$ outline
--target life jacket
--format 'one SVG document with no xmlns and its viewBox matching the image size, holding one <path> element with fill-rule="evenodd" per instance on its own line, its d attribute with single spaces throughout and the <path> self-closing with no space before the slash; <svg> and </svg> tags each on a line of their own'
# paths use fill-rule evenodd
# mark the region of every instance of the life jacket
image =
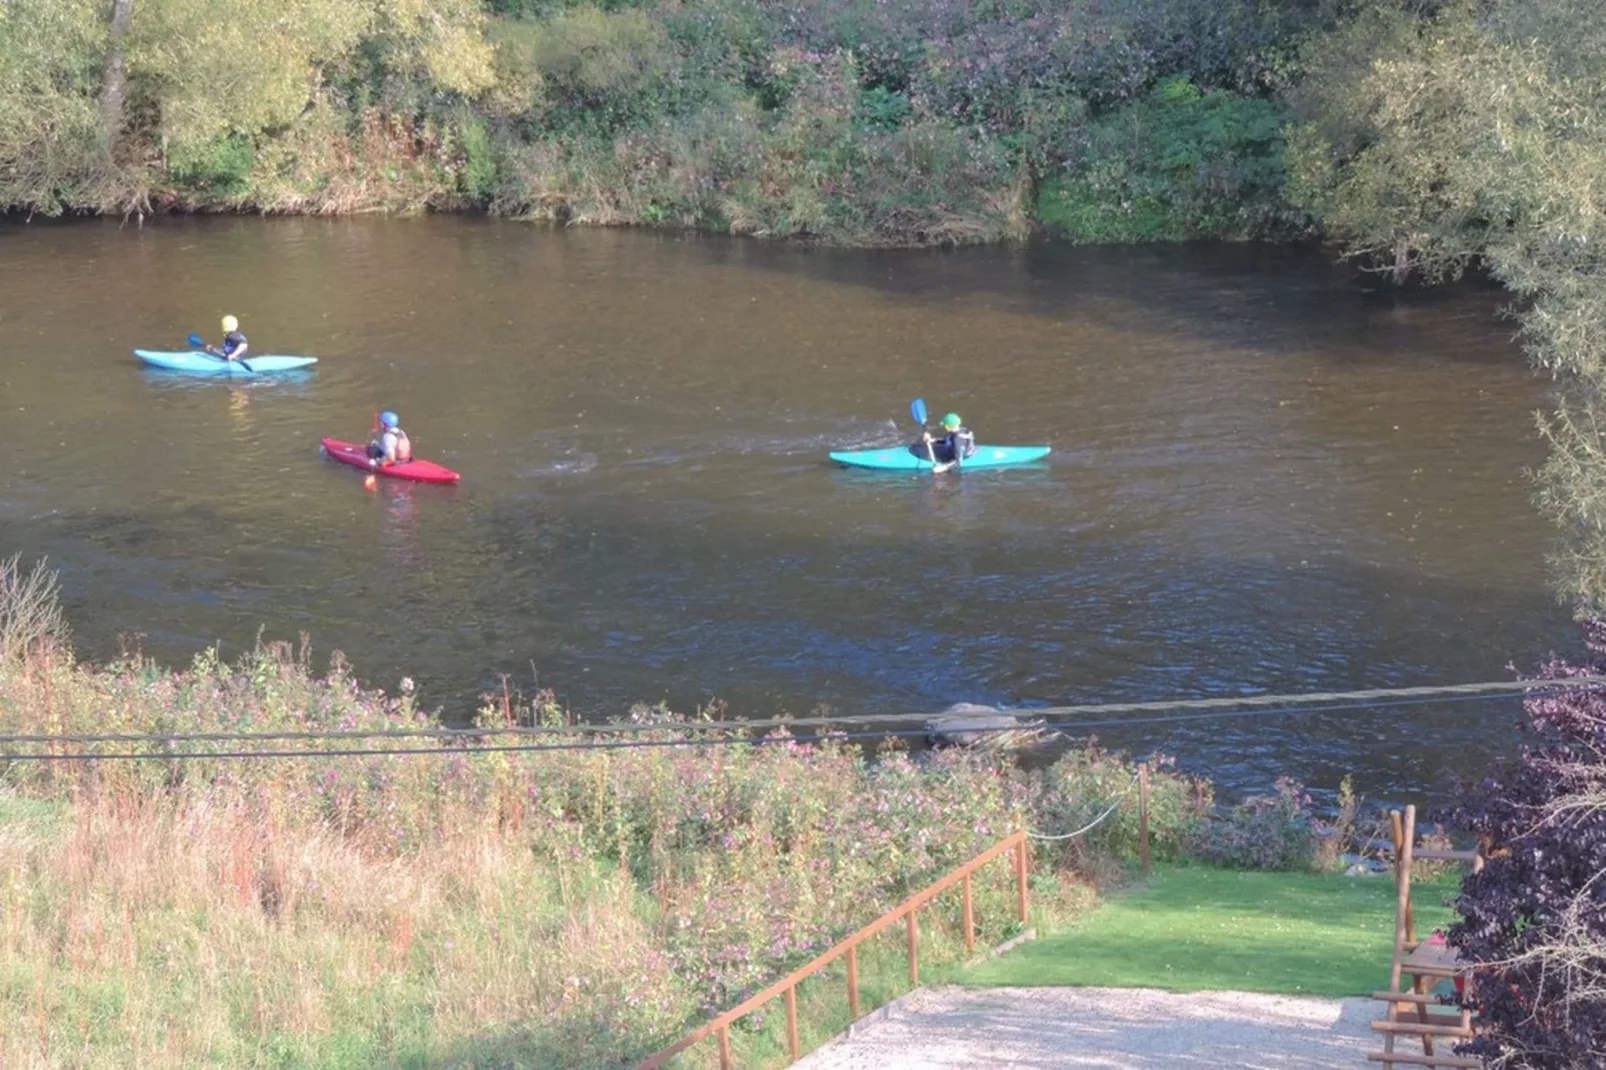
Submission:
<svg viewBox="0 0 1606 1070">
<path fill-rule="evenodd" d="M 238 331 L 232 331 L 225 335 L 222 344 L 222 350 L 225 356 L 230 356 L 237 350 L 247 345 L 246 335 Z"/>
<path fill-rule="evenodd" d="M 947 454 L 949 460 L 961 460 L 974 454 L 976 450 L 976 441 L 974 433 L 969 429 L 963 426 L 946 434 L 941 441 L 943 451 Z"/>
<path fill-rule="evenodd" d="M 390 436 L 394 438 L 394 455 L 395 463 L 406 463 L 412 461 L 412 454 L 410 441 L 405 431 L 399 427 L 395 427 L 384 432 L 384 436 Z M 381 437 L 381 445 L 384 446 L 384 437 Z"/>
</svg>

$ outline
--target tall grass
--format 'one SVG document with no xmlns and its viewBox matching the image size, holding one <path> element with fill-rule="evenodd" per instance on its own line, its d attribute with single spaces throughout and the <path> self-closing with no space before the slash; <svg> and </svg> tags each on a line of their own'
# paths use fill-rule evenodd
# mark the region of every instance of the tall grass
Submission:
<svg viewBox="0 0 1606 1070">
<path fill-rule="evenodd" d="M 415 755 L 325 756 L 330 740 L 274 740 L 289 757 L 246 760 L 204 756 L 245 743 L 191 740 L 67 742 L 70 735 L 395 730 L 435 724 L 408 697 L 360 687 L 338 655 L 316 676 L 306 647 L 264 646 L 233 666 L 205 651 L 179 673 L 133 657 L 102 668 L 76 664 L 53 624 L 0 667 L 0 735 L 54 737 L 0 747 L 0 1066 L 624 1065 L 797 965 L 1022 823 L 1048 824 L 1108 805 L 1131 771 L 1118 757 L 1095 752 L 1031 777 L 983 756 L 950 751 L 919 760 L 890 747 L 869 760 L 855 746 L 701 731 L 691 746 L 505 752 L 447 743 Z M 1009 866 L 992 867 L 975 884 L 982 946 L 1014 932 Z M 1039 911 L 1065 911 L 1084 894 L 1059 853 L 1043 852 L 1034 884 Z M 955 958 L 958 902 L 942 903 L 924 916 L 926 968 Z M 562 721 L 550 699 L 487 703 L 485 724 Z M 695 725 L 663 711 L 637 710 L 651 742 L 687 741 Z M 774 1016 L 745 1025 L 737 1045 L 761 1062 L 773 1045 Z M 8 587 L 46 623 L 55 603 L 25 584 Z M 140 761 L 63 757 L 85 751 L 146 754 Z M 1156 792 L 1191 799 L 1191 786 L 1161 776 Z M 596 738 L 561 732 L 542 744 L 578 746 Z M 1097 849 L 1123 852 L 1122 832 Z"/>
</svg>

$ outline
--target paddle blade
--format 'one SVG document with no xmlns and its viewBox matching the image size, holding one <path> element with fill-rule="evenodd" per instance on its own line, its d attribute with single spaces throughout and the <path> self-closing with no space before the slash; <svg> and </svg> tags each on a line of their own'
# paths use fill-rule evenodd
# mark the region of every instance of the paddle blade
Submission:
<svg viewBox="0 0 1606 1070">
<path fill-rule="evenodd" d="M 187 341 L 192 347 L 199 350 L 205 348 L 205 342 L 198 334 L 192 333 L 188 335 Z"/>
<path fill-rule="evenodd" d="M 910 410 L 912 417 L 916 423 L 922 426 L 926 425 L 928 416 L 928 412 L 926 404 L 923 398 L 916 398 L 911 403 Z"/>
</svg>

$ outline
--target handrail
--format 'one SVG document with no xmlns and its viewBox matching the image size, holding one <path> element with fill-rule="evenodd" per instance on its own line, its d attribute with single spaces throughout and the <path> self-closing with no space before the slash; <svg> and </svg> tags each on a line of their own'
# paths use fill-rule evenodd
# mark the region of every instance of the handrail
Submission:
<svg viewBox="0 0 1606 1070">
<path fill-rule="evenodd" d="M 638 1070 L 660 1070 L 669 1058 L 717 1033 L 719 1042 L 721 1070 L 732 1070 L 729 1029 L 733 1023 L 782 994 L 787 997 L 788 1041 L 791 1062 L 801 1057 L 797 1025 L 796 986 L 842 956 L 847 955 L 850 1014 L 855 1021 L 860 1017 L 857 969 L 857 945 L 903 918 L 907 919 L 910 980 L 915 986 L 919 984 L 916 912 L 956 883 L 963 883 L 965 940 L 967 951 L 974 951 L 975 939 L 971 875 L 983 865 L 1013 849 L 1017 891 L 1017 911 L 1023 926 L 1028 921 L 1028 843 L 1025 831 L 1020 829 L 926 888 L 908 897 L 898 906 L 837 943 L 805 965 L 723 1013 L 674 1044 L 650 1056 L 638 1066 Z"/>
</svg>

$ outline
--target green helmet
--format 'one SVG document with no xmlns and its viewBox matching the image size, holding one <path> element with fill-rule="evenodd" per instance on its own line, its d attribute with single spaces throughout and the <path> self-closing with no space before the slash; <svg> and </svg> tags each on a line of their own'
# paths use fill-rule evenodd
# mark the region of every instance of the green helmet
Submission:
<svg viewBox="0 0 1606 1070">
<path fill-rule="evenodd" d="M 962 424 L 961 417 L 956 413 L 950 412 L 943 417 L 942 421 L 942 425 L 945 429 L 952 430 L 959 428 Z"/>
</svg>

